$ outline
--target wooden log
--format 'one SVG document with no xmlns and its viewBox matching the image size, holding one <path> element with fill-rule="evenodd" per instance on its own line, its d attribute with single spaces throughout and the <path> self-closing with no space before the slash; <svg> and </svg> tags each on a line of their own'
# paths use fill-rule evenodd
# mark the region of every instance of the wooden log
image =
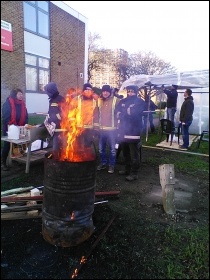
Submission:
<svg viewBox="0 0 210 280">
<path fill-rule="evenodd" d="M 25 201 L 30 201 L 30 200 L 34 201 L 32 200 L 37 201 L 42 201 L 43 199 L 43 195 L 38 195 L 40 196 L 31 196 L 33 197 L 29 196 L 17 197 L 18 196 L 14 197 L 15 196 L 11 197 L 2 197 L 1 200 L 2 203 L 10 202 Z"/>
<path fill-rule="evenodd" d="M 163 165 L 159 165 L 159 170 L 160 182 L 162 189 L 163 207 L 166 213 L 169 214 L 173 215 L 176 214 L 175 199 L 174 184 L 175 186 L 175 178 L 174 165 L 172 164 L 161 164 Z"/>
</svg>

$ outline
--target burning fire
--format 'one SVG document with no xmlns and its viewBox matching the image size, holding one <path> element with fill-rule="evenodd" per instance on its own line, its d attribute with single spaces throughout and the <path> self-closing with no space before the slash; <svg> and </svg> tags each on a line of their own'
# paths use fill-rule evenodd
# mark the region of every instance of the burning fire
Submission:
<svg viewBox="0 0 210 280">
<path fill-rule="evenodd" d="M 72 220 L 74 220 L 75 216 L 75 215 L 74 211 L 73 211 L 70 218 Z"/>
<path fill-rule="evenodd" d="M 76 162 L 86 161 L 95 159 L 95 155 L 94 155 L 91 147 L 85 145 L 85 140 L 84 136 L 87 125 L 92 123 L 93 113 L 93 100 L 91 99 L 86 100 L 81 103 L 80 98 L 81 94 L 81 90 L 70 89 L 67 94 L 65 98 L 65 102 L 62 108 L 62 115 L 61 128 L 63 132 L 63 149 L 59 160 L 67 161 Z"/>
<path fill-rule="evenodd" d="M 71 279 L 73 279 L 77 277 L 78 275 L 79 270 L 80 269 L 76 268 L 73 273 L 71 277 Z M 85 256 L 82 256 L 81 260 L 80 261 L 80 266 L 86 263 L 87 259 Z"/>
</svg>

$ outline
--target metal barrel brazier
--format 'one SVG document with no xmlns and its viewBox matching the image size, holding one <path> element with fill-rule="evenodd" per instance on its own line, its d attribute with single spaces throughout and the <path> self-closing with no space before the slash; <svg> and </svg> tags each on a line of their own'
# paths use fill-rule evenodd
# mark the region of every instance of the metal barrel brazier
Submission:
<svg viewBox="0 0 210 280">
<path fill-rule="evenodd" d="M 44 188 L 42 214 L 42 230 L 43 238 L 50 243 L 62 247 L 69 247 L 78 245 L 89 238 L 92 234 L 94 230 L 92 216 L 94 209 L 96 177 L 96 160 L 77 162 L 61 161 L 50 158 L 45 158 L 44 167 Z"/>
</svg>

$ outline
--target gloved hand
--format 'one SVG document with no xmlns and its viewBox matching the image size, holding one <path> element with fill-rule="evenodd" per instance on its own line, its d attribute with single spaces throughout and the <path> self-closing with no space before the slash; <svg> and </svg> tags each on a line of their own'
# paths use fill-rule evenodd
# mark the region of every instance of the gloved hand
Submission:
<svg viewBox="0 0 210 280">
<path fill-rule="evenodd" d="M 127 109 L 127 114 L 130 115 L 131 115 L 131 108 L 135 106 L 135 104 L 131 104 Z"/>
</svg>

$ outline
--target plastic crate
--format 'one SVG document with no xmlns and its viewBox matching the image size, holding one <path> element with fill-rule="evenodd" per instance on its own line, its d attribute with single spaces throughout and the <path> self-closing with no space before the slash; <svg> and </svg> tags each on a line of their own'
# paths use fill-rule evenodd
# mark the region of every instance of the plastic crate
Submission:
<svg viewBox="0 0 210 280">
<path fill-rule="evenodd" d="M 27 128 L 23 126 L 19 126 L 20 132 L 20 138 L 24 139 L 25 138 L 30 139 L 28 140 L 34 141 L 38 139 L 41 139 L 49 137 L 49 134 L 46 128 L 44 127 L 35 127 Z"/>
</svg>

